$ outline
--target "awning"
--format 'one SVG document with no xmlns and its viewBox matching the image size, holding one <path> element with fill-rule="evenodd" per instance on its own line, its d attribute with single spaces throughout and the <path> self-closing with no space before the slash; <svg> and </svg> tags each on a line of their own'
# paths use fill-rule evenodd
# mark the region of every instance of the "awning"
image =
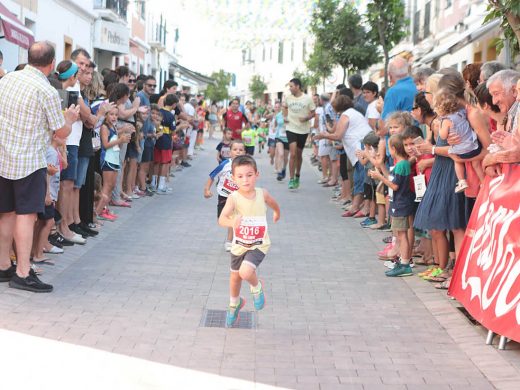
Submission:
<svg viewBox="0 0 520 390">
<path fill-rule="evenodd" d="M 196 82 L 206 84 L 216 84 L 216 80 L 189 69 L 177 63 L 173 62 L 171 62 L 169 67 L 179 71 L 179 73 L 195 81 Z"/>
<path fill-rule="evenodd" d="M 420 59 L 419 58 L 419 63 L 424 64 L 429 64 L 441 57 L 447 54 L 456 52 L 456 51 L 477 39 L 499 25 L 500 21 L 496 19 L 486 24 L 473 28 L 462 33 L 447 43 L 439 46 L 431 52 Z"/>
<path fill-rule="evenodd" d="M 9 11 L 1 2 L 0 5 L 0 22 L 5 39 L 10 42 L 16 44 L 24 49 L 28 49 L 34 42 L 34 37 L 32 31 L 26 27 L 18 20 L 16 16 Z"/>
</svg>

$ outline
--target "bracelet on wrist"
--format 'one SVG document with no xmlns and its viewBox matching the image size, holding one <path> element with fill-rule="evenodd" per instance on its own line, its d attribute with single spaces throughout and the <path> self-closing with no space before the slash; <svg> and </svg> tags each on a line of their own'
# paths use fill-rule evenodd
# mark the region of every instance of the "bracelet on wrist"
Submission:
<svg viewBox="0 0 520 390">
<path fill-rule="evenodd" d="M 434 155 L 435 155 L 435 151 L 436 147 L 434 144 L 432 147 L 432 152 L 430 152 Z"/>
</svg>

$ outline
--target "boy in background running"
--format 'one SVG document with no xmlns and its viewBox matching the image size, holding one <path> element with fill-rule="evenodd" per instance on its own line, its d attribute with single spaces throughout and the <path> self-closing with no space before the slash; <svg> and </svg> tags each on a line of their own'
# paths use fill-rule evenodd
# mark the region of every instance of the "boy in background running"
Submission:
<svg viewBox="0 0 520 390">
<path fill-rule="evenodd" d="M 232 136 L 232 130 L 228 128 L 226 128 L 223 132 L 223 137 L 222 141 L 218 144 L 216 148 L 217 152 L 217 160 L 219 164 L 223 161 L 230 158 L 230 151 Z"/>
<path fill-rule="evenodd" d="M 257 131 L 251 128 L 248 128 L 243 130 L 241 135 L 245 148 L 246 154 L 253 156 L 255 151 L 255 147 L 257 136 L 258 136 Z"/>
<path fill-rule="evenodd" d="M 268 205 L 273 211 L 273 222 L 277 222 L 280 217 L 280 208 L 275 199 L 264 189 L 256 188 L 256 180 L 259 174 L 255 160 L 250 156 L 239 156 L 232 161 L 232 174 L 234 182 L 238 185 L 238 189 L 229 196 L 219 219 L 219 224 L 224 227 L 233 228 L 233 242 L 231 250 L 230 297 L 230 302 L 226 320 L 226 326 L 231 327 L 236 323 L 239 317 L 239 312 L 245 304 L 245 300 L 240 295 L 242 280 L 246 280 L 250 285 L 250 289 L 253 296 L 255 310 L 261 310 L 264 306 L 265 300 L 262 282 L 258 280 L 256 270 L 263 260 L 270 246 L 270 241 L 267 230 L 267 221 L 266 214 Z"/>
<path fill-rule="evenodd" d="M 240 141 L 231 141 L 230 148 L 230 159 L 225 159 L 211 172 L 204 188 L 204 197 L 207 199 L 213 196 L 211 189 L 212 184 L 216 181 L 217 192 L 218 196 L 217 211 L 217 218 L 219 218 L 229 196 L 233 192 L 238 188 L 233 181 L 231 172 L 232 160 L 234 158 L 245 154 L 245 149 L 243 143 Z M 233 232 L 231 228 L 228 229 L 227 239 L 225 243 L 225 251 L 231 251 L 231 244 L 233 236 Z"/>
</svg>

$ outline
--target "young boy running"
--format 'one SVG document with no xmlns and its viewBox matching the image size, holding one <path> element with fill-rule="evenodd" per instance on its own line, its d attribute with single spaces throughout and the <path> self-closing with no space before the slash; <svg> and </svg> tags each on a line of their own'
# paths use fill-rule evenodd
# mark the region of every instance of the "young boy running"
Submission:
<svg viewBox="0 0 520 390">
<path fill-rule="evenodd" d="M 217 211 L 217 218 L 219 218 L 229 196 L 233 192 L 237 189 L 237 187 L 232 178 L 231 169 L 232 159 L 245 154 L 245 149 L 243 143 L 240 141 L 231 141 L 230 146 L 230 158 L 222 161 L 210 174 L 204 189 L 204 197 L 208 199 L 213 196 L 210 188 L 215 180 L 216 182 L 218 196 Z M 227 239 L 225 243 L 225 250 L 229 252 L 230 251 L 233 237 L 233 232 L 231 228 L 228 229 Z"/>
<path fill-rule="evenodd" d="M 219 164 L 224 160 L 230 158 L 230 153 L 232 130 L 227 128 L 223 130 L 223 137 L 222 141 L 218 144 L 216 148 L 217 152 L 217 160 Z"/>
<path fill-rule="evenodd" d="M 412 251 L 413 239 L 411 243 L 408 236 L 408 230 L 413 224 L 413 218 L 415 211 L 415 196 L 410 187 L 411 166 L 403 142 L 403 137 L 399 134 L 395 134 L 390 137 L 389 142 L 389 151 L 395 163 L 395 167 L 391 176 L 386 177 L 376 169 L 369 172 L 372 179 L 379 180 L 388 186 L 390 198 L 390 215 L 392 218 L 392 231 L 397 232 L 397 241 L 401 256 L 399 261 L 393 269 L 385 272 L 386 275 L 391 277 L 402 276 L 409 276 L 413 274 L 410 262 Z"/>
<path fill-rule="evenodd" d="M 275 199 L 264 189 L 256 188 L 255 184 L 259 174 L 255 160 L 250 155 L 236 157 L 232 163 L 232 174 L 234 182 L 238 185 L 238 190 L 230 194 L 219 219 L 220 226 L 233 228 L 234 237 L 231 250 L 230 297 L 230 302 L 226 320 L 227 327 L 233 326 L 239 317 L 239 312 L 245 304 L 245 300 L 240 295 L 242 280 L 246 280 L 250 285 L 250 289 L 253 296 L 255 310 L 261 310 L 264 306 L 265 300 L 262 283 L 257 277 L 256 270 L 263 260 L 270 246 L 270 241 L 267 230 L 266 205 L 273 209 L 273 222 L 277 222 L 280 217 L 280 208 Z"/>
</svg>

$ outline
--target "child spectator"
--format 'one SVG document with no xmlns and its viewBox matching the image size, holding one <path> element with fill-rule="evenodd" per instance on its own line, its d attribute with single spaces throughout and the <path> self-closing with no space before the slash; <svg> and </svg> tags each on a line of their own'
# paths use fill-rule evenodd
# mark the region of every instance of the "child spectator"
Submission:
<svg viewBox="0 0 520 390">
<path fill-rule="evenodd" d="M 160 108 L 156 105 L 151 105 L 151 118 L 144 121 L 141 131 L 144 139 L 143 147 L 143 151 L 139 168 L 138 179 L 139 185 L 139 189 L 149 195 L 153 194 L 156 189 L 152 184 L 148 187 L 146 185 L 146 179 L 150 169 L 150 165 L 153 165 L 153 156 L 156 137 L 156 127 L 158 127 L 162 119 L 160 119 Z M 155 122 L 154 124 L 153 118 L 155 118 Z"/>
<path fill-rule="evenodd" d="M 460 159 L 472 159 L 480 154 L 482 147 L 479 142 L 476 134 L 473 130 L 467 118 L 466 111 L 461 105 L 457 96 L 441 89 L 435 96 L 434 101 L 434 108 L 436 112 L 441 118 L 441 126 L 439 134 L 442 139 L 447 139 L 450 133 L 454 133 L 460 137 L 460 143 L 453 145 L 449 148 L 449 153 L 457 155 Z M 468 186 L 465 177 L 465 163 L 454 160 L 454 167 L 458 181 L 454 191 L 457 193 L 464 191 Z M 485 175 L 480 160 L 475 160 L 470 163 L 482 182 Z"/>
<path fill-rule="evenodd" d="M 223 137 L 222 141 L 218 144 L 216 148 L 217 152 L 217 160 L 219 164 L 224 160 L 230 158 L 230 152 L 231 142 L 232 130 L 228 128 L 226 128 L 223 132 Z"/>
<path fill-rule="evenodd" d="M 158 178 L 159 174 L 158 170 L 162 164 L 162 163 L 156 161 L 166 161 L 161 159 L 162 151 L 156 154 L 156 146 L 159 139 L 163 140 L 162 136 L 164 135 L 164 129 L 162 125 L 163 116 L 160 108 L 157 104 L 152 104 L 150 109 L 151 111 L 151 120 L 153 124 L 154 128 L 154 132 L 152 137 L 154 142 L 153 155 L 151 170 L 153 172 L 150 187 L 153 192 L 158 192 L 159 182 Z M 170 153 L 171 146 L 169 146 L 167 151 L 164 152 Z M 166 156 L 163 157 L 167 158 Z M 171 156 L 170 159 L 171 162 Z"/>
<path fill-rule="evenodd" d="M 55 223 L 54 219 L 56 214 L 55 206 L 58 199 L 58 195 L 60 184 L 60 155 L 57 148 L 64 145 L 64 141 L 54 133 L 52 137 L 51 143 L 48 148 L 46 153 L 47 169 L 47 186 L 45 202 L 45 209 L 43 213 L 38 213 L 38 219 L 36 223 L 35 228 L 32 263 L 42 263 L 49 262 L 49 258 L 44 257 L 44 252 L 55 254 L 64 253 L 63 249 L 53 246 L 47 251 L 44 246 L 48 245 L 48 238 Z"/>
<path fill-rule="evenodd" d="M 389 187 L 390 203 L 390 215 L 392 218 L 392 229 L 397 235 L 397 241 L 401 255 L 398 263 L 391 270 L 384 272 L 388 277 L 408 276 L 413 274 L 410 264 L 413 241 L 409 242 L 408 232 L 409 228 L 413 226 L 413 217 L 415 210 L 414 200 L 415 196 L 410 188 L 410 183 L 411 167 L 404 146 L 403 137 L 397 134 L 390 137 L 389 142 L 389 149 L 392 157 L 396 163 L 392 175 L 385 177 L 379 170 L 372 170 L 370 173 L 371 178 L 381 181 Z"/>
<path fill-rule="evenodd" d="M 169 170 L 172 159 L 172 132 L 175 131 L 175 118 L 172 111 L 179 100 L 174 94 L 168 94 L 164 100 L 164 108 L 159 109 L 162 119 L 159 128 L 161 135 L 157 140 L 155 145 L 154 152 L 155 173 L 159 176 L 157 194 L 165 194 L 169 193 L 173 190 L 167 186 L 166 181 L 169 174 Z"/>
<path fill-rule="evenodd" d="M 371 163 L 368 157 L 370 155 L 373 159 L 376 156 L 379 143 L 379 138 L 373 131 L 364 137 L 363 141 L 364 149 L 356 151 L 356 154 L 360 162 L 364 167 L 365 174 L 364 183 L 364 198 L 367 203 L 368 201 L 369 209 L 369 216 L 359 224 L 364 228 L 377 224 L 377 221 L 375 217 L 376 213 L 376 200 L 375 193 L 376 183 L 368 174 L 370 170 L 374 169 L 375 166 Z"/>
<path fill-rule="evenodd" d="M 240 292 L 242 280 L 246 280 L 250 285 L 250 289 L 253 296 L 255 310 L 261 310 L 264 306 L 265 300 L 263 288 L 264 283 L 258 280 L 256 270 L 263 260 L 270 246 L 270 241 L 267 231 L 266 205 L 273 209 L 273 222 L 277 222 L 280 217 L 280 208 L 275 199 L 264 189 L 256 188 L 256 181 L 258 174 L 255 160 L 250 156 L 239 156 L 232 161 L 232 174 L 234 182 L 238 185 L 238 189 L 229 196 L 219 219 L 219 224 L 224 227 L 234 228 L 234 237 L 231 252 L 230 297 L 229 308 L 226 319 L 226 324 L 229 328 L 238 320 L 239 312 L 245 304 L 245 300 L 240 296 Z"/>
<path fill-rule="evenodd" d="M 243 130 L 241 136 L 245 147 L 246 153 L 247 154 L 251 156 L 255 155 L 254 154 L 256 141 L 258 136 L 257 131 L 250 127 Z"/>
<path fill-rule="evenodd" d="M 230 194 L 236 190 L 237 186 L 233 181 L 231 172 L 232 160 L 234 158 L 245 154 L 245 149 L 243 143 L 239 141 L 231 141 L 230 148 L 230 158 L 222 161 L 210 174 L 204 189 L 204 197 L 209 198 L 213 196 L 211 190 L 211 186 L 215 180 L 216 183 L 218 197 L 217 208 L 217 218 L 219 218 L 227 200 Z M 231 228 L 229 228 L 226 242 L 225 243 L 225 251 L 231 251 L 231 244 L 233 237 L 233 232 Z"/>
<path fill-rule="evenodd" d="M 108 220 L 114 220 L 113 214 L 107 215 L 105 208 L 109 201 L 113 190 L 115 186 L 118 172 L 121 168 L 119 164 L 119 154 L 120 150 L 119 145 L 130 141 L 131 135 L 125 132 L 117 133 L 116 126 L 118 115 L 118 109 L 115 107 L 106 113 L 104 121 L 100 131 L 101 145 L 101 155 L 100 164 L 103 175 L 103 186 L 101 198 L 96 207 L 96 214 L 99 219 Z"/>
</svg>

